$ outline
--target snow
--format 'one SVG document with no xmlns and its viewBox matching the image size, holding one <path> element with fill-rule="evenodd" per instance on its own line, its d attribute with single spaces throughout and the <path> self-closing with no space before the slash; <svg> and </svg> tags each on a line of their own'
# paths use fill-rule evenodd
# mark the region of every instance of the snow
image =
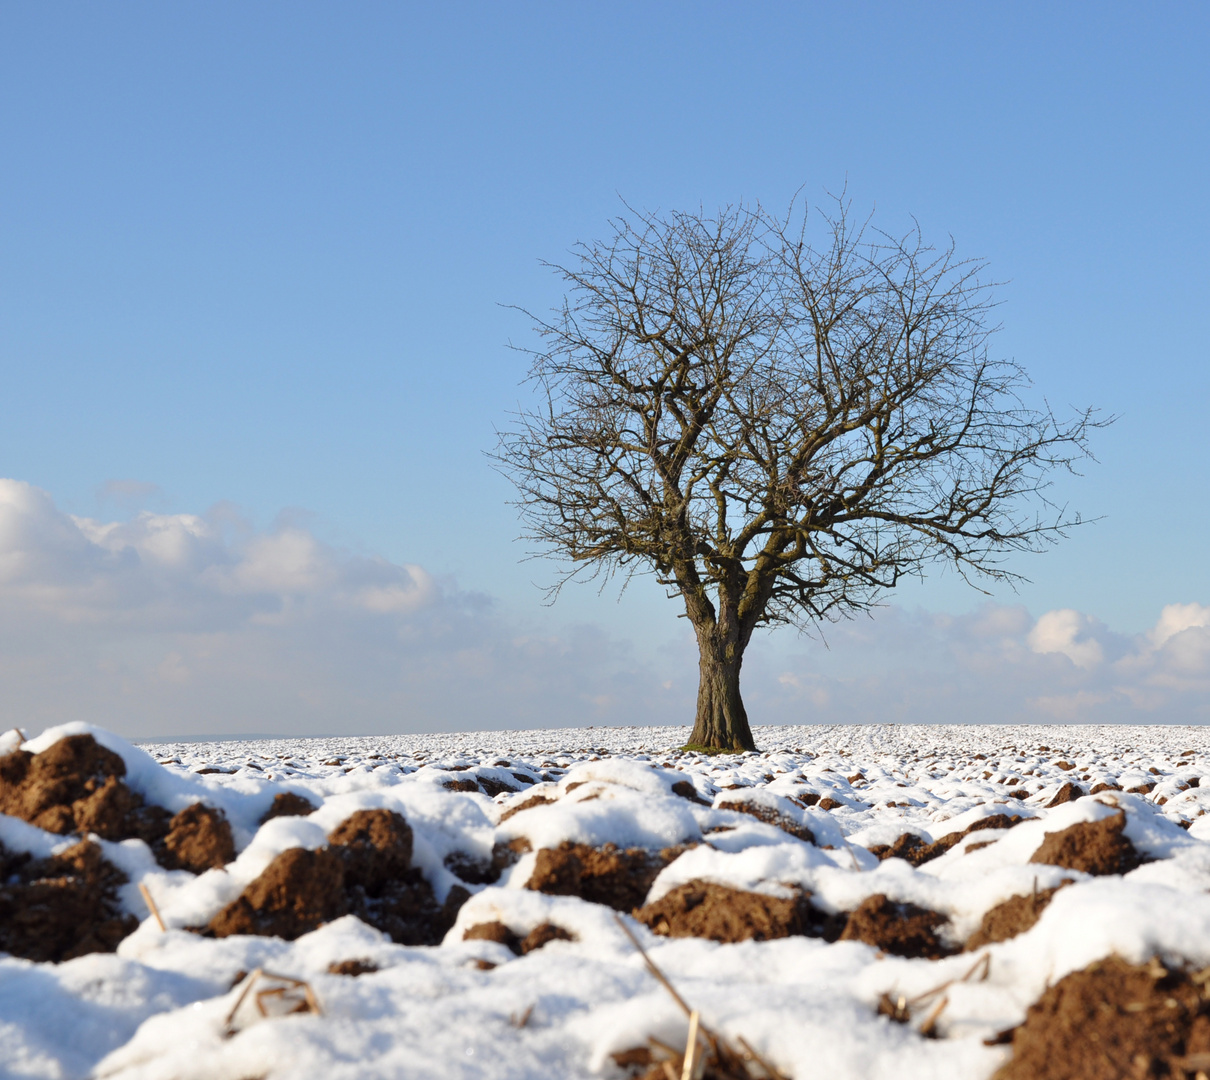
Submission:
<svg viewBox="0 0 1210 1080">
<path fill-rule="evenodd" d="M 441 946 L 404 948 L 350 916 L 292 942 L 250 936 L 208 940 L 183 929 L 207 921 L 284 849 L 323 846 L 328 832 L 357 808 L 387 807 L 403 814 L 414 829 L 414 859 L 442 900 L 456 880 L 443 863 L 455 851 L 486 861 L 495 842 L 525 837 L 536 849 L 568 841 L 653 848 L 692 845 L 659 873 L 649 901 L 695 877 L 774 895 L 804 887 L 821 910 L 848 910 L 877 892 L 947 914 L 952 942 L 961 943 L 996 902 L 1067 881 L 1032 930 L 1009 941 L 935 962 L 886 956 L 863 944 L 802 938 L 732 944 L 655 937 L 632 918 L 625 922 L 707 1024 L 745 1039 L 791 1077 L 851 1078 L 990 1077 L 1007 1052 L 982 1040 L 1019 1021 L 1047 984 L 1109 953 L 1198 965 L 1210 964 L 1210 788 L 1210 738 L 1202 728 L 923 726 L 758 728 L 759 754 L 711 757 L 677 752 L 687 728 L 623 728 L 136 745 L 84 724 L 68 724 L 23 744 L 37 752 L 64 735 L 87 731 L 124 758 L 132 788 L 174 811 L 200 799 L 224 809 L 233 824 L 238 856 L 228 867 L 199 875 L 160 869 L 142 841 L 101 842 L 106 855 L 130 877 L 120 899 L 143 923 L 113 954 L 93 954 L 54 966 L 0 955 L 0 1075 L 12 1077 L 216 1080 L 234 1077 L 359 1077 L 615 1078 L 610 1054 L 656 1037 L 673 1044 L 685 1038 L 685 1017 L 650 976 L 610 908 L 524 889 L 535 856 L 526 856 L 493 886 L 476 886 Z M 1099 877 L 1028 862 L 1047 832 L 1126 812 L 1125 835 L 1152 860 L 1123 877 Z M 226 1029 L 241 988 L 235 976 L 258 968 L 309 982 L 323 1013 L 262 1016 L 246 1002 Z M 917 995 L 965 974 L 984 953 L 991 959 L 986 979 L 954 983 L 934 1041 L 875 1014 L 882 993 Z M 1028 817 L 1013 829 L 981 829 L 919 869 L 895 858 L 880 862 L 866 849 L 912 831 L 930 843 L 994 813 Z M 549 921 L 574 935 L 518 958 L 495 942 L 462 939 L 467 927 L 500 920 L 520 935 Z M 0 843 L 42 857 L 73 842 L 0 814 Z M 1047 808 L 1066 782 L 1156 786 L 1149 794 L 1112 791 Z M 318 807 L 312 815 L 258 823 L 276 793 L 300 793 Z M 724 804 L 746 804 L 814 832 L 815 845 Z M 379 970 L 354 978 L 329 974 L 329 964 L 350 959 L 371 961 Z M 505 789 L 494 798 L 443 786 L 468 777 Z M 154 896 L 169 930 L 159 930 L 137 890 L 142 883 Z M 810 795 L 833 799 L 834 809 L 803 808 Z M 686 779 L 706 806 L 672 791 Z"/>
</svg>

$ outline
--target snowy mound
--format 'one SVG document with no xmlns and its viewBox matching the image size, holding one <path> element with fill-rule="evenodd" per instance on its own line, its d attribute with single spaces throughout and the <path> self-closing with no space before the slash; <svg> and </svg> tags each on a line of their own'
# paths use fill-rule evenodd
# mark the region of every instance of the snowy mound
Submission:
<svg viewBox="0 0 1210 1080">
<path fill-rule="evenodd" d="M 16 733 L 0 738 L 0 1003 L 0 1071 L 4 1076 L 195 1080 L 241 1077 L 622 1077 L 679 1075 L 689 1024 L 680 1004 L 647 968 L 636 941 L 716 1041 L 699 1043 L 714 1075 L 854 1078 L 977 1077 L 1068 1074 L 1064 1056 L 1083 1052 L 1056 1030 L 1095 1032 L 1096 1003 L 1119 1000 L 1112 1053 L 1149 1056 L 1155 1076 L 1210 1069 L 1210 1022 L 1202 1005 L 1210 954 L 1210 783 L 1202 788 L 1210 742 L 1200 729 L 988 727 L 758 728 L 759 754 L 710 757 L 677 751 L 684 729 L 614 729 L 134 746 L 106 732 L 73 723 L 23 743 Z"/>
</svg>

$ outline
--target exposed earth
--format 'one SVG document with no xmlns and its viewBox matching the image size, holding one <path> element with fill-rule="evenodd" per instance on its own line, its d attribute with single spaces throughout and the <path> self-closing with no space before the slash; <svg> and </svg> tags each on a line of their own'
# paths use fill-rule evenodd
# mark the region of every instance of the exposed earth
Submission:
<svg viewBox="0 0 1210 1080">
<path fill-rule="evenodd" d="M 762 753 L 712 757 L 675 750 L 683 729 L 593 729 L 345 739 L 134 745 L 86 725 L 68 725 L 27 741 L 15 732 L 0 741 L 0 1073 L 17 1077 L 223 1078 L 240 1077 L 680 1077 L 691 1010 L 700 1018 L 698 1077 L 1070 1078 L 1210 1076 L 1210 783 L 1210 737 L 1194 728 L 891 727 L 758 729 Z"/>
</svg>

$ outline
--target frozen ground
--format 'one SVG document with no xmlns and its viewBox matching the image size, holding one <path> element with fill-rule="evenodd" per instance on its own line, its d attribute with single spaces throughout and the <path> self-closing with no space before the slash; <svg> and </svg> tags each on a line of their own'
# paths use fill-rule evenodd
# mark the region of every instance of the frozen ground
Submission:
<svg viewBox="0 0 1210 1080">
<path fill-rule="evenodd" d="M 733 944 L 656 936 L 628 916 L 626 922 L 705 1024 L 746 1041 L 787 1076 L 861 1080 L 991 1076 L 1009 1052 L 983 1040 L 1019 1022 L 1048 984 L 1112 952 L 1139 963 L 1158 953 L 1172 964 L 1210 965 L 1210 784 L 1199 786 L 1210 762 L 1210 738 L 1201 727 L 769 727 L 756 730 L 760 754 L 710 758 L 675 751 L 687 728 L 587 729 L 364 738 L 130 745 L 106 733 L 71 724 L 24 744 L 35 753 L 66 733 L 88 730 L 127 761 L 127 782 L 148 800 L 176 811 L 198 799 L 223 809 L 233 826 L 238 858 L 201 876 L 159 868 L 143 841 L 101 842 L 107 856 L 130 876 L 121 898 L 143 922 L 112 954 L 93 954 L 55 965 L 0 957 L 0 1073 L 6 1076 L 186 1080 L 412 1077 L 622 1077 L 609 1055 L 658 1039 L 683 1046 L 687 1023 L 671 998 L 648 973 L 609 907 L 527 889 L 537 851 L 566 841 L 652 848 L 693 844 L 654 879 L 648 902 L 693 879 L 778 895 L 804 888 L 823 912 L 847 912 L 875 893 L 940 912 L 946 944 L 959 948 L 998 902 L 1069 880 L 1029 931 L 1002 943 L 938 960 L 897 958 L 864 943 L 798 936 Z M 414 859 L 442 901 L 455 883 L 451 855 L 486 860 L 499 842 L 524 838 L 532 848 L 493 885 L 474 885 L 443 945 L 405 948 L 349 915 L 291 942 L 265 937 L 203 938 L 182 928 L 204 924 L 287 847 L 322 848 L 330 831 L 355 810 L 377 806 L 402 812 L 415 831 Z M 1125 810 L 1126 835 L 1149 861 L 1125 875 L 1097 876 L 1029 861 L 1046 834 Z M 232 981 L 259 966 L 309 983 L 323 1012 L 262 1017 L 248 998 L 227 1025 L 241 988 Z M 986 953 L 988 977 L 953 984 L 934 1039 L 876 1013 L 882 996 L 911 998 L 964 974 Z M 927 843 L 1004 812 L 1030 819 L 1009 829 L 980 829 L 920 867 L 869 852 L 911 831 Z M 545 922 L 571 934 L 519 958 L 496 942 L 462 939 L 468 927 L 497 920 L 521 936 Z M 0 842 L 43 855 L 73 842 L 0 814 Z M 277 792 L 302 794 L 320 807 L 313 815 L 259 822 Z M 720 803 L 749 802 L 814 833 L 814 845 Z M 1119 788 L 1046 808 L 1064 783 L 1088 791 L 1102 783 Z M 331 963 L 364 960 L 379 969 L 354 978 L 328 973 Z M 155 897 L 168 930 L 160 931 L 139 894 L 140 883 Z M 480 791 L 449 790 L 452 780 L 474 780 Z M 671 790 L 688 779 L 697 801 Z M 548 800 L 510 814 L 537 794 Z"/>
</svg>

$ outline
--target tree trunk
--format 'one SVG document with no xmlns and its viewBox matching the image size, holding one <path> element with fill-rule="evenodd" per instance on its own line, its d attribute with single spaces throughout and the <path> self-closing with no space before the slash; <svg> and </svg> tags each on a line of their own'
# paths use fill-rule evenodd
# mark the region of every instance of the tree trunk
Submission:
<svg viewBox="0 0 1210 1080">
<path fill-rule="evenodd" d="M 695 724 L 689 741 L 691 745 L 731 751 L 755 751 L 755 746 L 740 692 L 739 681 L 744 647 L 737 641 L 720 641 L 718 632 L 707 631 L 698 633 L 699 653 L 699 687 Z"/>
</svg>

